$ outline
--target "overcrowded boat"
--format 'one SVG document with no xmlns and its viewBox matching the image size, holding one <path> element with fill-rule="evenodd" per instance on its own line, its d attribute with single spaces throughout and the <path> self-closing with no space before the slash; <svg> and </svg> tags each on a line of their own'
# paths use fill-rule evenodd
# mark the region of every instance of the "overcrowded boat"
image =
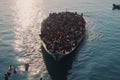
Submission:
<svg viewBox="0 0 120 80">
<path fill-rule="evenodd" d="M 83 13 L 79 14 L 76 12 L 69 12 L 65 11 L 67 12 L 51 13 L 50 13 L 48 17 L 44 20 L 43 21 L 41 25 L 41 31 L 40 38 L 41 36 L 42 45 L 48 54 L 49 54 L 56 60 L 60 60 L 65 56 L 73 52 L 77 47 L 80 43 L 84 36 L 86 28 L 85 30 L 85 28 L 86 22 L 84 18 L 83 17 Z"/>
</svg>

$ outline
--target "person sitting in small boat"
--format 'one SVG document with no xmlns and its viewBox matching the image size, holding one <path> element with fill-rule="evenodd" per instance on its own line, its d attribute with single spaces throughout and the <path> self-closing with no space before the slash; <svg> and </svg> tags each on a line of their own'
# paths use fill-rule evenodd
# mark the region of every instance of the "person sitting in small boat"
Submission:
<svg viewBox="0 0 120 80">
<path fill-rule="evenodd" d="M 120 9 L 120 5 L 113 4 L 113 9 Z"/>
</svg>

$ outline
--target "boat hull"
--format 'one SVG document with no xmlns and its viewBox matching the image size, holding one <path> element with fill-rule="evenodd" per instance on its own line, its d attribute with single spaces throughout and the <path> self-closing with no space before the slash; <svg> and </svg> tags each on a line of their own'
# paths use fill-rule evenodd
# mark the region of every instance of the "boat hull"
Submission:
<svg viewBox="0 0 120 80">
<path fill-rule="evenodd" d="M 52 56 L 55 61 L 60 61 L 61 60 L 66 56 L 70 54 L 77 49 L 80 44 L 82 41 L 84 37 L 84 35 L 82 35 L 82 37 L 80 39 L 80 43 L 71 50 L 72 51 L 67 52 L 67 54 L 59 53 L 52 53 L 46 48 L 46 44 L 42 41 L 42 45 L 45 51 L 51 56 Z"/>
</svg>

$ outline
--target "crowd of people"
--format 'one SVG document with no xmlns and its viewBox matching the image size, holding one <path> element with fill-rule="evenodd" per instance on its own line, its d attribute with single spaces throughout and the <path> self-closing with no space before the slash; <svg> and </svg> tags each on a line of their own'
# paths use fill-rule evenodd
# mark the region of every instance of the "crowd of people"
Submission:
<svg viewBox="0 0 120 80">
<path fill-rule="evenodd" d="M 9 65 L 7 73 L 4 74 L 4 80 L 8 80 L 11 74 L 17 74 L 17 71 L 15 67 L 11 65 Z M 24 65 L 25 69 L 25 71 L 28 71 L 29 67 L 29 63 L 25 63 Z M 40 80 L 44 79 L 41 77 L 40 77 Z"/>
<path fill-rule="evenodd" d="M 12 73 L 17 74 L 17 72 L 14 66 L 10 65 L 8 68 L 8 72 L 5 74 L 4 75 L 4 79 L 7 80 L 8 80 L 8 79 Z"/>
<path fill-rule="evenodd" d="M 17 74 L 16 68 L 14 66 L 10 65 L 9 64 L 8 71 L 8 72 L 4 74 L 4 79 L 7 80 L 8 80 L 8 79 L 12 73 L 15 74 Z M 29 63 L 25 63 L 24 65 L 25 67 L 25 71 L 28 71 L 29 65 Z"/>
<path fill-rule="evenodd" d="M 42 22 L 41 29 L 41 34 L 40 36 L 44 43 L 46 44 L 47 48 L 49 51 L 54 53 L 55 51 L 55 53 L 58 52 L 65 54 L 70 51 L 80 43 L 81 39 L 85 32 L 85 27 L 86 23 L 83 17 L 83 13 L 80 15 L 76 13 L 78 12 L 61 12 L 59 13 L 50 13 L 48 17 Z"/>
</svg>

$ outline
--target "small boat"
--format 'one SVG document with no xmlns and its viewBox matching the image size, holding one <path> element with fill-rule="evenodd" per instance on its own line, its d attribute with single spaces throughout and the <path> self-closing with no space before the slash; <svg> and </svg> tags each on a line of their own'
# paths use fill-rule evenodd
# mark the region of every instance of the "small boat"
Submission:
<svg viewBox="0 0 120 80">
<path fill-rule="evenodd" d="M 42 45 L 46 52 L 52 56 L 55 61 L 59 61 L 65 56 L 66 56 L 71 53 L 78 47 L 81 42 L 82 38 L 83 39 L 85 32 L 85 27 L 86 23 L 83 17 L 83 14 L 80 15 L 75 12 L 76 13 L 70 12 L 61 12 L 59 13 L 50 13 L 48 17 L 44 20 L 43 21 L 41 27 L 41 34 L 40 34 Z"/>
<path fill-rule="evenodd" d="M 113 4 L 113 10 L 116 9 L 120 9 L 120 5 Z"/>
</svg>

